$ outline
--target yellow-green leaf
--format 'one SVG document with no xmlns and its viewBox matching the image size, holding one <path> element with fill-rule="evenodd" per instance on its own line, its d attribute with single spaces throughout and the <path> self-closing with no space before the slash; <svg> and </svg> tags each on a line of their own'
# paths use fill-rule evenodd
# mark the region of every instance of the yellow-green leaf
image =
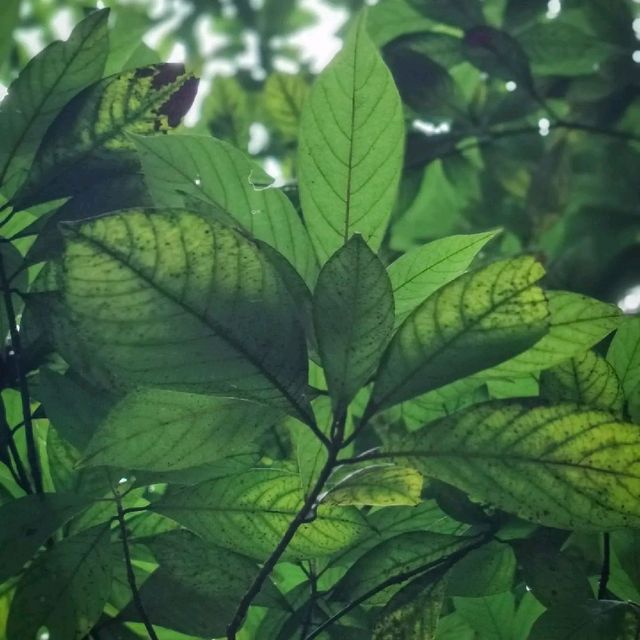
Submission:
<svg viewBox="0 0 640 640">
<path fill-rule="evenodd" d="M 497 235 L 497 231 L 476 234 L 451 236 L 433 241 L 407 252 L 391 264 L 388 269 L 389 277 L 392 283 L 396 309 L 396 326 L 400 325 L 412 311 L 435 291 L 464 273 L 475 257 L 489 241 Z"/>
<path fill-rule="evenodd" d="M 619 309 L 613 305 L 605 303 L 583 295 L 564 291 L 550 291 L 546 293 L 549 302 L 550 320 L 548 332 L 531 348 L 503 363 L 482 372 L 480 379 L 500 377 L 520 377 L 552 367 L 568 359 L 579 355 L 599 342 L 615 329 L 620 323 L 623 317 Z"/>
<path fill-rule="evenodd" d="M 154 510 L 177 521 L 205 539 L 222 547 L 262 560 L 269 556 L 304 503 L 304 496 L 299 475 L 285 470 L 273 469 L 254 469 L 244 473 L 203 483 L 199 485 L 170 492 L 152 506 Z M 300 527 L 289 546 L 284 557 L 294 559 L 326 556 L 348 547 L 370 529 L 363 517 L 356 509 L 320 505 L 314 517 Z"/>
<path fill-rule="evenodd" d="M 619 421 L 609 412 L 582 408 L 571 403 L 549 406 L 519 401 L 502 401 L 471 407 L 412 434 L 398 448 L 397 459 L 405 460 L 428 476 L 439 479 L 465 491 L 476 500 L 489 503 L 525 519 L 551 527 L 584 530 L 600 530 L 640 526 L 640 429 L 635 425 Z"/>
<path fill-rule="evenodd" d="M 376 465 L 358 470 L 350 474 L 333 487 L 323 499 L 324 504 L 367 506 L 383 506 L 417 505 L 420 501 L 423 483 L 422 475 L 414 469 L 405 467 Z"/>
<path fill-rule="evenodd" d="M 496 262 L 478 271 L 464 275 L 440 289 L 414 310 L 398 330 L 384 355 L 367 412 L 370 415 L 377 411 L 485 369 L 525 350 L 539 340 L 547 330 L 548 308 L 544 293 L 536 283 L 544 274 L 544 268 L 531 257 Z"/>
<path fill-rule="evenodd" d="M 554 401 L 566 400 L 605 410 L 621 415 L 624 401 L 624 394 L 618 377 L 612 366 L 601 356 L 592 351 L 588 351 L 580 356 L 571 359 L 543 372 L 541 379 L 541 390 L 542 394 Z"/>
<path fill-rule="evenodd" d="M 380 246 L 393 205 L 402 166 L 404 139 L 401 102 L 390 73 L 366 32 L 364 18 L 360 18 L 348 35 L 343 49 L 317 79 L 303 109 L 300 133 L 298 162 L 300 194 L 303 212 L 317 255 L 322 263 L 355 233 L 360 233 L 374 251 Z"/>
</svg>

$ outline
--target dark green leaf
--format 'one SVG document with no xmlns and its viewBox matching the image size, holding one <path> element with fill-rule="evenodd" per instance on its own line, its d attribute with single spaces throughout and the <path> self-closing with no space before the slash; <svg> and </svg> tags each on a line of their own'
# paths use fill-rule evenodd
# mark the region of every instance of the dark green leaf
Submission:
<svg viewBox="0 0 640 640">
<path fill-rule="evenodd" d="M 66 539 L 39 557 L 26 572 L 18 584 L 13 598 L 7 626 L 7 640 L 24 640 L 37 638 L 37 632 L 43 627 L 48 630 L 50 637 L 72 640 L 83 640 L 100 616 L 110 593 L 113 555 L 109 552 L 109 527 L 100 527 Z"/>
<path fill-rule="evenodd" d="M 536 622 L 529 636 L 529 640 L 617 640 L 622 637 L 625 614 L 628 607 L 626 603 L 604 600 L 592 600 L 584 603 L 578 603 L 562 604 L 547 610 Z"/>
<path fill-rule="evenodd" d="M 442 22 L 463 28 L 473 27 L 484 23 L 484 18 L 482 10 L 482 4 L 477 0 L 410 0 L 410 3 L 418 10 L 429 18 L 438 22 Z"/>
<path fill-rule="evenodd" d="M 30 560 L 39 548 L 52 534 L 78 513 L 88 506 L 91 502 L 87 497 L 61 493 L 56 494 L 30 495 L 8 502 L 0 506 L 0 520 L 3 524 L 0 528 L 0 583 L 19 572 L 25 563 Z"/>
<path fill-rule="evenodd" d="M 333 594 L 333 599 L 348 602 L 365 594 L 392 577 L 406 574 L 406 579 L 419 574 L 422 568 L 426 570 L 452 554 L 476 542 L 478 538 L 440 534 L 427 531 L 415 531 L 402 534 L 382 542 L 362 556 L 347 572 L 343 579 L 338 584 Z M 381 593 L 366 602 L 370 604 L 385 602 L 389 595 Z"/>
<path fill-rule="evenodd" d="M 62 438 L 81 451 L 86 447 L 99 424 L 103 421 L 117 399 L 108 393 L 93 387 L 70 370 L 64 376 L 48 368 L 42 368 L 39 372 L 38 398 L 41 402 L 47 417 L 51 421 Z"/>
<path fill-rule="evenodd" d="M 236 78 L 217 75 L 213 83 L 213 87 L 203 108 L 203 117 L 213 135 L 226 141 L 242 151 L 246 151 L 249 139 L 249 128 L 252 121 L 249 97 L 239 83 Z"/>
<path fill-rule="evenodd" d="M 361 17 L 348 36 L 343 49 L 316 81 L 303 109 L 299 143 L 298 163 L 300 194 L 304 217 L 318 257 L 324 262 L 355 233 L 360 233 L 374 251 L 379 247 L 391 212 L 401 171 L 404 136 L 401 103 L 390 73 L 366 32 L 364 21 Z"/>
<path fill-rule="evenodd" d="M 528 88 L 534 86 L 527 56 L 518 42 L 507 33 L 488 26 L 479 26 L 465 32 L 463 43 L 464 50 L 469 61 L 480 70 L 507 81 L 514 81 Z"/>
<path fill-rule="evenodd" d="M 466 274 L 439 290 L 413 311 L 399 329 L 384 355 L 368 410 L 369 414 L 487 368 L 523 351 L 532 345 L 544 335 L 547 329 L 548 311 L 545 295 L 535 283 L 545 274 L 542 266 L 530 257 L 497 262 L 479 271 Z"/>
<path fill-rule="evenodd" d="M 516 547 L 518 560 L 522 570 L 522 576 L 528 589 L 545 607 L 549 608 L 563 604 L 568 607 L 594 597 L 584 565 L 566 552 L 554 550 L 547 545 L 534 541 L 527 540 L 518 543 Z"/>
<path fill-rule="evenodd" d="M 257 565 L 252 560 L 224 549 L 207 544 L 188 531 L 176 530 L 159 535 L 145 542 L 160 565 L 141 588 L 141 598 L 148 616 L 154 624 L 183 633 L 200 637 L 222 636 L 235 611 L 237 603 L 249 587 L 258 571 Z M 139 613 L 132 603 L 123 611 L 123 617 L 128 620 L 140 620 Z M 277 593 L 269 582 L 255 604 L 264 604 L 266 593 Z"/>
<path fill-rule="evenodd" d="M 61 261 L 52 266 L 45 288 L 60 292 L 42 296 L 58 350 L 83 373 L 105 386 L 123 387 L 136 385 L 249 398 L 282 408 L 310 420 L 306 388 L 307 364 L 304 338 L 289 294 L 266 257 L 244 236 L 211 220 L 186 211 L 156 211 L 132 210 L 67 227 L 67 249 Z"/>
<path fill-rule="evenodd" d="M 60 110 L 81 90 L 100 79 L 108 53 L 107 10 L 100 10 L 91 14 L 76 27 L 66 42 L 55 42 L 32 59 L 9 88 L 7 96 L 0 106 L 0 182 L 4 196 L 12 196 L 25 174 L 45 132 Z M 6 15 L 1 15 L 0 20 L 4 27 L 9 19 Z M 2 11 L 9 10 L 10 6 L 3 3 Z"/>
<path fill-rule="evenodd" d="M 355 235 L 328 260 L 320 273 L 314 295 L 314 320 L 319 351 L 327 380 L 328 388 L 336 411 L 344 411 L 361 387 L 365 385 L 376 370 L 381 356 L 391 337 L 394 321 L 394 305 L 391 284 L 383 264 L 367 245 L 360 235 Z"/>
</svg>

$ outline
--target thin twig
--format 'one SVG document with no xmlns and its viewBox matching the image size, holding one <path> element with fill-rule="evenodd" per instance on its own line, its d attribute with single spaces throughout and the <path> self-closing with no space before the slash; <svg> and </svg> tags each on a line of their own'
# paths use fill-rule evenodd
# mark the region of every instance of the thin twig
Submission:
<svg viewBox="0 0 640 640">
<path fill-rule="evenodd" d="M 22 351 L 20 335 L 16 320 L 16 316 L 11 293 L 10 286 L 2 255 L 0 252 L 0 279 L 8 322 L 12 348 L 14 353 L 14 360 L 19 386 L 24 424 L 27 449 L 27 455 L 36 494 L 43 494 L 43 484 L 37 447 L 35 440 L 31 411 L 28 384 L 22 361 Z"/>
<path fill-rule="evenodd" d="M 334 436 L 330 443 L 327 460 L 320 473 L 315 485 L 307 496 L 301 508 L 291 522 L 274 550 L 265 562 L 250 587 L 242 598 L 232 619 L 227 628 L 227 640 L 234 640 L 254 599 L 258 595 L 264 584 L 280 559 L 298 530 L 308 519 L 316 505 L 317 499 L 321 493 L 335 466 L 338 453 L 344 437 L 345 416 L 343 414 L 334 420 L 331 431 Z"/>
<path fill-rule="evenodd" d="M 524 125 L 516 127 L 501 129 L 496 129 L 477 132 L 468 131 L 451 142 L 455 145 L 468 138 L 476 138 L 465 144 L 460 144 L 443 153 L 437 155 L 432 159 L 441 159 L 457 155 L 473 149 L 479 148 L 505 138 L 516 137 L 522 135 L 540 135 L 540 129 L 539 125 Z M 630 142 L 640 143 L 640 136 L 632 133 L 589 124 L 570 121 L 560 119 L 549 123 L 549 131 L 556 129 L 562 129 L 580 131 L 597 135 Z M 420 161 L 407 165 L 408 168 L 416 168 L 424 163 Z M 434 140 L 444 140 L 445 136 L 434 136 Z"/>
<path fill-rule="evenodd" d="M 125 519 L 125 511 L 122 506 L 121 496 L 114 490 L 114 495 L 116 499 L 117 513 L 117 518 L 119 523 L 122 541 L 123 551 L 126 566 L 127 578 L 132 595 L 133 602 L 136 607 L 147 632 L 149 636 L 150 640 L 158 640 L 158 637 L 148 616 L 142 602 L 138 588 L 131 558 Z"/>
<path fill-rule="evenodd" d="M 313 615 L 317 594 L 317 577 L 313 566 L 311 564 L 308 572 L 305 572 L 309 580 L 310 594 L 305 613 L 305 615 L 300 634 L 300 640 L 304 640 L 305 639 L 313 621 Z"/>
<path fill-rule="evenodd" d="M 603 558 L 598 590 L 598 599 L 601 600 L 606 599 L 608 583 L 610 575 L 610 534 L 606 531 L 603 535 Z"/>
</svg>

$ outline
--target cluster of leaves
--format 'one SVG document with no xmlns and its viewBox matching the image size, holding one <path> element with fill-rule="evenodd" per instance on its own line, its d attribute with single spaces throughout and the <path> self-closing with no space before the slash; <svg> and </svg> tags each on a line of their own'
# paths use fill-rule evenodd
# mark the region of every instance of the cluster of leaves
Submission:
<svg viewBox="0 0 640 640">
<path fill-rule="evenodd" d="M 175 130 L 194 99 L 198 81 L 179 64 L 140 64 L 134 55 L 113 69 L 106 9 L 92 13 L 79 23 L 68 40 L 50 45 L 23 69 L 0 106 L 0 241 L 1 329 L 10 346 L 3 354 L 0 436 L 0 623 L 8 640 L 58 639 L 313 638 L 480 640 L 620 640 L 637 637 L 640 626 L 640 572 L 637 565 L 640 516 L 640 319 L 623 317 L 617 308 L 583 294 L 549 287 L 541 261 L 500 240 L 500 230 L 454 235 L 423 243 L 419 229 L 403 251 L 397 246 L 398 227 L 407 228 L 406 183 L 411 181 L 415 134 L 404 133 L 424 104 L 450 93 L 449 71 L 428 56 L 465 53 L 464 65 L 527 88 L 526 103 L 545 110 L 550 96 L 533 79 L 527 55 L 511 35 L 490 25 L 474 0 L 416 2 L 401 13 L 393 0 L 355 18 L 341 52 L 289 109 L 300 79 L 272 75 L 265 84 L 273 119 L 287 140 L 294 189 L 279 190 L 257 162 L 227 140 Z M 552 124 L 566 132 L 623 140 L 618 130 L 563 118 Z M 526 22 L 530 14 L 508 2 L 505 16 Z M 488 83 L 477 110 L 496 97 Z M 462 137 L 484 141 L 484 127 Z M 426 36 L 435 19 L 446 26 Z M 461 139 L 440 140 L 455 150 Z M 433 139 L 416 146 L 433 150 Z"/>
</svg>

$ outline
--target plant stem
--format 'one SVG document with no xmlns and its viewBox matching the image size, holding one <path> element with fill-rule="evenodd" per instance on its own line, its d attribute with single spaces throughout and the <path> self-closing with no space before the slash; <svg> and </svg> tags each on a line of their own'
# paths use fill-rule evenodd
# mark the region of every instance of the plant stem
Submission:
<svg viewBox="0 0 640 640">
<path fill-rule="evenodd" d="M 441 159 L 459 154 L 469 150 L 481 147 L 501 139 L 523 135 L 539 134 L 541 128 L 536 125 L 524 125 L 516 127 L 474 133 L 470 132 L 458 138 L 457 142 L 461 142 L 464 138 L 473 137 L 477 138 L 468 143 L 457 146 L 436 156 L 432 159 Z M 640 136 L 628 132 L 582 123 L 559 119 L 550 123 L 549 130 L 556 129 L 574 130 L 610 138 L 632 142 L 640 143 Z M 419 161 L 407 165 L 408 168 L 416 168 L 423 165 L 425 161 Z M 440 139 L 434 136 L 435 141 Z M 457 141 L 452 141 L 454 145 Z"/>
<path fill-rule="evenodd" d="M 598 590 L 598 599 L 601 600 L 606 598 L 608 583 L 610 575 L 610 534 L 606 531 L 603 535 L 603 558 Z"/>
<path fill-rule="evenodd" d="M 132 595 L 133 601 L 149 636 L 150 640 L 159 640 L 157 635 L 143 605 L 137 585 L 135 574 L 133 568 L 128 540 L 128 535 L 126 527 L 125 514 L 122 504 L 121 496 L 114 490 L 117 509 L 117 518 L 119 523 L 122 541 L 123 551 L 126 566 L 127 578 Z"/>
<path fill-rule="evenodd" d="M 0 284 L 2 288 L 4 301 L 9 327 L 12 349 L 14 353 L 16 373 L 18 379 L 25 430 L 25 434 L 27 449 L 27 455 L 36 494 L 43 494 L 43 484 L 31 413 L 29 390 L 27 380 L 22 361 L 22 351 L 20 335 L 16 320 L 16 316 L 11 293 L 10 281 L 7 275 L 2 255 L 0 252 Z"/>
<path fill-rule="evenodd" d="M 309 514 L 315 506 L 317 498 L 321 493 L 335 466 L 338 453 L 341 447 L 344 436 L 345 413 L 334 418 L 331 432 L 333 437 L 328 448 L 328 455 L 327 460 L 315 484 L 306 498 L 303 505 L 289 525 L 273 552 L 265 562 L 251 585 L 241 600 L 233 617 L 227 628 L 227 640 L 234 640 L 253 601 L 259 593 L 265 582 L 286 550 L 299 528 L 308 520 Z"/>
</svg>

